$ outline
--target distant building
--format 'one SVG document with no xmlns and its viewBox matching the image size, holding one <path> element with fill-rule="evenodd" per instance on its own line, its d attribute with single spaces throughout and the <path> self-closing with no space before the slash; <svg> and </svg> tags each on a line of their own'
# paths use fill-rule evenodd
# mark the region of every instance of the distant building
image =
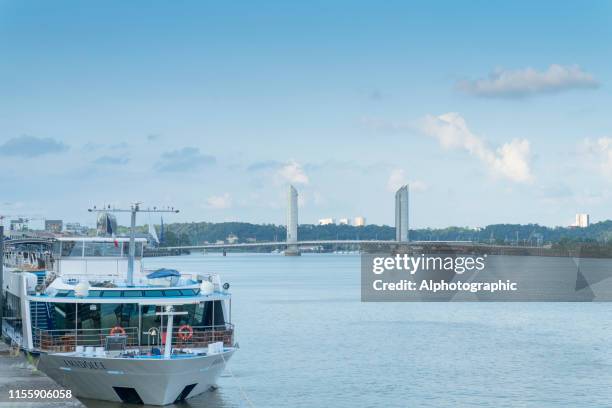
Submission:
<svg viewBox="0 0 612 408">
<path fill-rule="evenodd" d="M 350 225 L 350 221 L 349 218 L 341 218 L 338 220 L 338 224 L 341 225 Z"/>
<path fill-rule="evenodd" d="M 573 226 L 576 227 L 581 228 L 585 228 L 589 226 L 590 224 L 590 219 L 589 214 L 583 213 L 577 213 L 575 217 L 575 222 Z"/>
<path fill-rule="evenodd" d="M 65 232 L 72 235 L 87 235 L 89 230 L 88 226 L 84 226 L 77 222 L 73 222 L 75 223 L 67 223 L 65 227 Z"/>
<path fill-rule="evenodd" d="M 60 233 L 63 229 L 63 221 L 61 220 L 45 220 L 45 231 L 53 232 L 56 233 Z"/>
<path fill-rule="evenodd" d="M 366 221 L 365 217 L 359 216 L 358 216 L 354 218 L 354 220 L 353 225 L 359 227 L 364 226 L 366 225 Z"/>
<path fill-rule="evenodd" d="M 24 231 L 28 229 L 28 219 L 22 218 L 21 217 L 16 219 L 10 220 L 10 231 Z"/>
<path fill-rule="evenodd" d="M 405 242 L 409 241 L 409 194 L 408 185 L 405 185 L 398 189 L 395 196 L 395 219 L 396 237 L 396 241 Z"/>
<path fill-rule="evenodd" d="M 322 218 L 324 219 L 319 219 L 318 222 L 319 225 L 330 225 L 335 224 L 335 219 L 333 218 Z"/>
<path fill-rule="evenodd" d="M 238 238 L 237 236 L 233 234 L 229 234 L 226 239 L 227 243 L 232 244 L 234 244 L 238 242 Z"/>
</svg>

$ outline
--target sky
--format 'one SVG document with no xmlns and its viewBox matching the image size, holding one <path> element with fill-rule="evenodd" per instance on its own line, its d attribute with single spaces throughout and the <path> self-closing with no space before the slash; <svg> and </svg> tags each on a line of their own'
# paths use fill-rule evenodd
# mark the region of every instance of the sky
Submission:
<svg viewBox="0 0 612 408">
<path fill-rule="evenodd" d="M 405 2 L 319 1 L 306 2 L 108 1 L 0 1 L 0 215 L 96 223 L 86 208 L 108 204 L 122 208 L 137 200 L 145 206 L 173 206 L 182 210 L 164 221 L 237 221 L 284 224 L 287 186 L 292 183 L 300 193 L 299 223 L 316 223 L 318 219 L 364 216 L 368 223 L 394 225 L 394 190 L 409 182 L 411 227 L 482 226 L 495 223 L 537 223 L 551 226 L 572 224 L 575 213 L 589 213 L 593 222 L 612 218 L 612 2 L 442 1 Z M 158 222 L 157 216 L 142 215 L 140 223 Z"/>
</svg>

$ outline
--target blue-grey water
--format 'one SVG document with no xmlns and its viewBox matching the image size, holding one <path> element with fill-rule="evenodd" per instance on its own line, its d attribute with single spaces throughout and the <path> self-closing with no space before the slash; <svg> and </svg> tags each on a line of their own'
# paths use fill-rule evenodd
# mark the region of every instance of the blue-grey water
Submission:
<svg viewBox="0 0 612 408">
<path fill-rule="evenodd" d="M 289 257 L 270 254 L 230 254 L 226 257 L 215 254 L 146 259 L 146 267 L 175 267 L 187 272 L 216 272 L 230 284 L 233 295 L 232 316 L 240 348 L 229 364 L 229 370 L 220 380 L 218 390 L 190 400 L 184 406 L 215 408 L 228 407 L 456 407 L 460 406 L 495 407 L 591 407 L 612 406 L 612 305 L 605 303 L 360 303 L 360 258 L 356 255 L 317 254 Z M 93 407 L 113 407 L 117 404 L 84 401 Z"/>
</svg>

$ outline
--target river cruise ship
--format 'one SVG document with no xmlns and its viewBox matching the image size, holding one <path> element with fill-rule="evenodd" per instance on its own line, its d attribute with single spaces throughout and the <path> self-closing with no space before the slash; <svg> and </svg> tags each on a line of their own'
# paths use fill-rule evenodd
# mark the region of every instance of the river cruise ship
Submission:
<svg viewBox="0 0 612 408">
<path fill-rule="evenodd" d="M 228 284 L 222 284 L 218 275 L 203 273 L 186 275 L 172 269 L 146 270 L 141 261 L 146 240 L 136 238 L 128 237 L 64 237 L 49 239 L 6 241 L 3 258 L 2 291 L 2 334 L 7 341 L 38 358 L 38 368 L 78 397 L 119 402 L 164 405 L 187 399 L 213 389 L 226 364 L 237 348 L 234 338 L 234 327 L 231 322 L 231 298 Z"/>
</svg>

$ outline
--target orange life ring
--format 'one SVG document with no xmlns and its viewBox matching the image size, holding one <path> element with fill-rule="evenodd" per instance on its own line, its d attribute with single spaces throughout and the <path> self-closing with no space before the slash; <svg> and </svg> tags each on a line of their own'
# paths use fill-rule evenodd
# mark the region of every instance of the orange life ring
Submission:
<svg viewBox="0 0 612 408">
<path fill-rule="evenodd" d="M 118 335 L 116 334 L 125 335 L 126 333 L 126 332 L 124 328 L 120 326 L 114 326 L 110 331 L 110 335 Z"/>
<path fill-rule="evenodd" d="M 189 325 L 185 324 L 185 325 L 180 326 L 178 330 L 178 334 L 177 334 L 180 339 L 184 341 L 189 340 L 193 335 L 193 328 Z"/>
</svg>

